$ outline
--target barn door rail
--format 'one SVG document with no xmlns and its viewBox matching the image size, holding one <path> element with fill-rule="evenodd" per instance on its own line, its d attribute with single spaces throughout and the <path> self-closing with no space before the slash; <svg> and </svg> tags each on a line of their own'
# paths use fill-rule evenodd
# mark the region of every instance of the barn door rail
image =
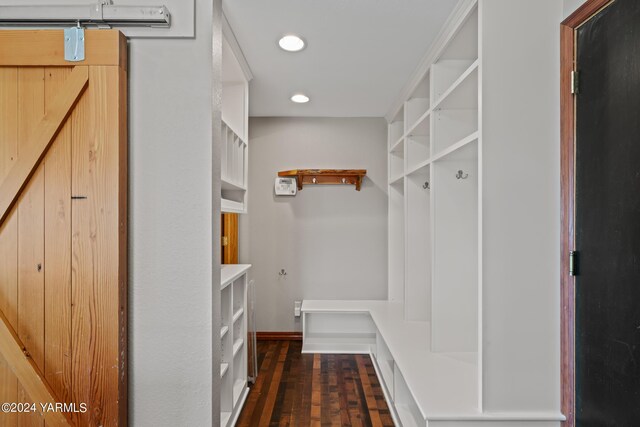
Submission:
<svg viewBox="0 0 640 427">
<path fill-rule="evenodd" d="M 110 28 L 116 26 L 169 28 L 171 24 L 171 17 L 168 9 L 164 6 L 147 6 L 115 5 L 110 1 L 101 1 L 97 3 L 81 5 L 22 5 L 0 6 L 0 25 L 7 26 L 63 26 L 67 27 L 75 25 L 94 26 L 101 28 Z"/>
</svg>

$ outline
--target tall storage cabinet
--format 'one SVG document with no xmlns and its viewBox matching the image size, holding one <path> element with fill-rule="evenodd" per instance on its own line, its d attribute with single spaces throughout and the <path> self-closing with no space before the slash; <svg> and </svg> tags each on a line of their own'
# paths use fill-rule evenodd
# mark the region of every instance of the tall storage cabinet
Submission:
<svg viewBox="0 0 640 427">
<path fill-rule="evenodd" d="M 559 26 L 563 6 L 556 0 L 460 0 L 441 33 L 388 115 L 388 227 L 389 282 L 387 301 L 309 300 L 303 301 L 303 353 L 369 353 L 396 424 L 405 427 L 558 427 L 564 418 L 560 411 L 559 179 Z"/>
<path fill-rule="evenodd" d="M 247 212 L 248 156 L 248 84 L 252 76 L 241 50 L 227 21 L 223 18 L 222 63 L 222 115 L 221 138 L 221 212 L 242 214 Z M 221 412 L 220 427 L 231 427 L 235 425 L 248 394 L 249 332 L 249 282 L 247 276 L 251 266 L 247 264 L 226 264 L 221 267 L 220 298 L 221 328 L 219 334 L 219 344 L 221 349 L 220 386 L 219 395 Z"/>
<path fill-rule="evenodd" d="M 248 321 L 247 300 L 248 286 L 247 275 L 250 265 L 239 265 L 223 265 L 221 275 L 221 319 L 220 342 L 222 352 L 220 372 L 221 382 L 220 396 L 221 402 L 221 427 L 229 427 L 234 425 L 241 411 L 248 392 L 248 350 L 247 335 Z"/>
<path fill-rule="evenodd" d="M 557 288 L 557 201 L 553 197 L 557 184 L 557 114 L 557 39 L 561 10 L 554 0 L 528 2 L 505 0 L 461 0 L 446 28 L 405 89 L 400 101 L 388 116 L 389 224 L 389 301 L 401 303 L 405 322 L 426 322 L 430 353 L 469 360 L 476 365 L 477 420 L 493 424 L 516 426 L 527 421 L 545 425 L 558 425 L 563 418 L 559 408 L 559 345 L 555 338 L 559 332 L 559 292 Z"/>
</svg>

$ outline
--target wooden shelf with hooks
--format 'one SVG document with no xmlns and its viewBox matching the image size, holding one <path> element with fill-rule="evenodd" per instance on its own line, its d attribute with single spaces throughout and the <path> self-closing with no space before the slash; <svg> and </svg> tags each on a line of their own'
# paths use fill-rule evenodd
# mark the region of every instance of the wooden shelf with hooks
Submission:
<svg viewBox="0 0 640 427">
<path fill-rule="evenodd" d="M 332 169 L 296 169 L 298 170 L 280 171 L 277 175 L 281 177 L 291 177 L 296 178 L 298 191 L 302 190 L 304 185 L 355 185 L 357 192 L 361 189 L 362 180 L 366 175 L 367 171 L 360 169 L 348 169 L 344 170 Z"/>
</svg>

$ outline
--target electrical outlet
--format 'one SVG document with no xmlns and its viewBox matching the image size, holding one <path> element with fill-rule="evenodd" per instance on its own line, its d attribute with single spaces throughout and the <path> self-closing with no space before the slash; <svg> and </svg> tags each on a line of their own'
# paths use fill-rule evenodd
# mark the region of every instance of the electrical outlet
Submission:
<svg viewBox="0 0 640 427">
<path fill-rule="evenodd" d="M 302 301 L 294 301 L 294 316 L 296 317 L 300 317 L 301 315 L 301 309 Z"/>
</svg>

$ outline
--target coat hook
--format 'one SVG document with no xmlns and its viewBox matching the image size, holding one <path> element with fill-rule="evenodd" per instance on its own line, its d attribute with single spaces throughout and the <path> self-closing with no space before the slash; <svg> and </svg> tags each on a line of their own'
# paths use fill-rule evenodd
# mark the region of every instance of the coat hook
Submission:
<svg viewBox="0 0 640 427">
<path fill-rule="evenodd" d="M 423 186 L 423 189 L 430 189 L 430 185 L 428 181 L 427 181 L 423 184 L 422 188 Z"/>
<path fill-rule="evenodd" d="M 463 170 L 458 170 L 457 175 L 456 173 L 456 178 L 459 179 L 466 179 L 468 178 L 468 174 L 464 173 Z"/>
</svg>

